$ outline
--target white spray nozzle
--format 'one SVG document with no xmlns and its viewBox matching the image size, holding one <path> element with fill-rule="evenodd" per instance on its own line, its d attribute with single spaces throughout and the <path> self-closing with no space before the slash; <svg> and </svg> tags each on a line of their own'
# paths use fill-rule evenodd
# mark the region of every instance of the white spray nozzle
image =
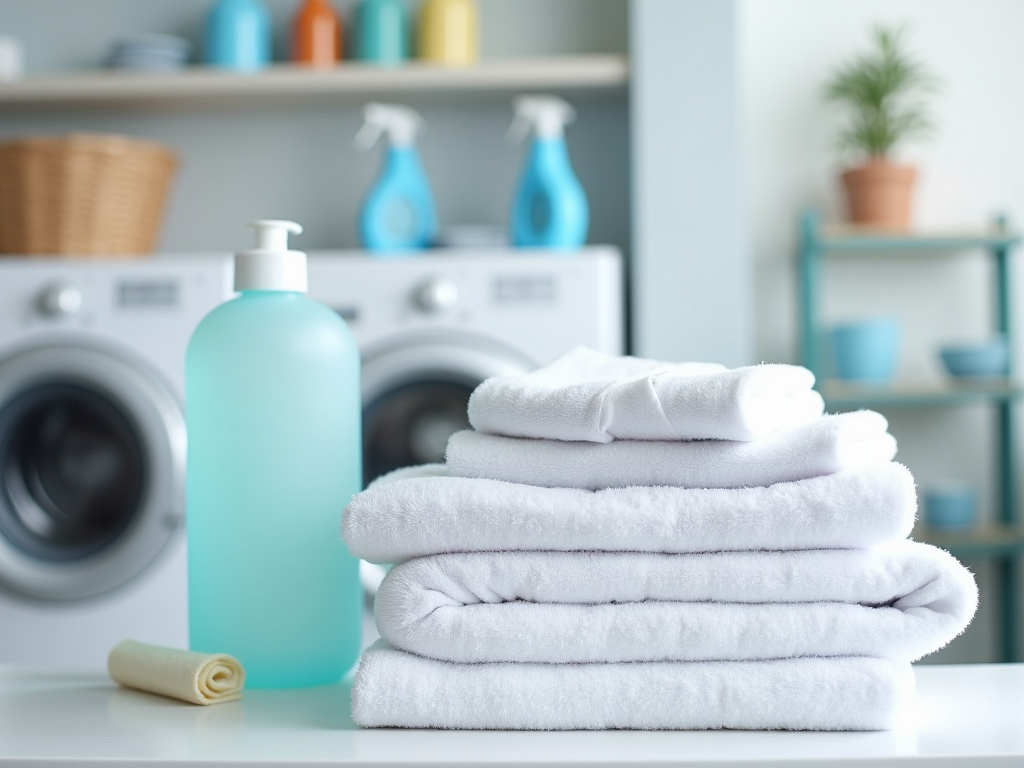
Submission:
<svg viewBox="0 0 1024 768">
<path fill-rule="evenodd" d="M 367 151 L 374 145 L 382 133 L 386 132 L 393 146 L 407 146 L 412 144 L 423 125 L 423 119 L 419 113 L 408 107 L 402 105 L 375 103 L 364 105 L 364 123 L 354 139 L 354 146 L 361 151 Z"/>
<path fill-rule="evenodd" d="M 532 127 L 537 137 L 545 139 L 560 138 L 563 134 L 564 126 L 574 120 L 576 115 L 575 110 L 570 104 L 558 97 L 541 95 L 529 95 L 516 98 L 513 103 L 515 115 L 506 137 L 517 142 L 525 138 Z"/>
<path fill-rule="evenodd" d="M 283 252 L 288 251 L 288 233 L 299 234 L 303 231 L 302 226 L 295 222 L 284 220 L 258 220 L 250 223 L 257 233 L 257 241 L 256 250 L 264 251 Z"/>
</svg>

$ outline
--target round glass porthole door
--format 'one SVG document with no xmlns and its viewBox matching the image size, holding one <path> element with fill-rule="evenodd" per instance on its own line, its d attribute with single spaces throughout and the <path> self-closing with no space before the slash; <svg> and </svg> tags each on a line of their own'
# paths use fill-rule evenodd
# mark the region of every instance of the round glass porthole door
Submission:
<svg viewBox="0 0 1024 768">
<path fill-rule="evenodd" d="M 106 593 L 132 580 L 158 556 L 183 522 L 185 427 L 181 406 L 164 381 L 144 364 L 109 347 L 65 343 L 31 347 L 0 359 L 0 588 L 34 600 L 79 600 Z"/>
<path fill-rule="evenodd" d="M 377 477 L 400 467 L 443 462 L 448 439 L 455 432 L 470 427 L 467 416 L 467 406 L 470 394 L 483 380 L 492 376 L 524 373 L 532 367 L 523 358 L 503 350 L 456 342 L 423 341 L 408 343 L 366 356 L 363 362 L 363 459 L 364 487 Z"/>
</svg>

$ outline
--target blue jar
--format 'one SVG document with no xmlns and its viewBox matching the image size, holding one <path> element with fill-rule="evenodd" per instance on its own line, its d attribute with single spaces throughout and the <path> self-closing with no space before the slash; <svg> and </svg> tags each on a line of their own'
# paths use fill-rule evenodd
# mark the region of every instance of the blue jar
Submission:
<svg viewBox="0 0 1024 768">
<path fill-rule="evenodd" d="M 218 0 L 211 9 L 206 19 L 204 30 L 204 61 L 209 66 L 238 71 L 255 71 L 265 67 L 271 62 L 271 22 L 269 12 L 259 0 Z"/>
</svg>

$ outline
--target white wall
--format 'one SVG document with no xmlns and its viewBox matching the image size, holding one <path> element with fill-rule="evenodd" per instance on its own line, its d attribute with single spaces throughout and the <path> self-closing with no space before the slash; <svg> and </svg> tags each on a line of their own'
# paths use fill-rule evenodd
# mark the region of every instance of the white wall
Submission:
<svg viewBox="0 0 1024 768">
<path fill-rule="evenodd" d="M 744 0 L 741 29 L 750 223 L 756 276 L 756 345 L 759 359 L 790 362 L 797 360 L 795 247 L 797 213 L 808 204 L 822 209 L 829 220 L 843 215 L 837 175 L 843 162 L 834 149 L 839 114 L 821 100 L 822 85 L 836 66 L 867 45 L 869 29 L 876 23 L 908 24 L 911 48 L 941 79 L 944 87 L 934 100 L 937 133 L 931 141 L 907 148 L 899 157 L 918 166 L 921 175 L 915 222 L 923 229 L 951 229 L 982 226 L 997 212 L 1005 212 L 1018 227 L 1024 226 L 1024 104 L 1020 94 L 1020 73 L 1024 72 L 1024 2 L 1011 0 Z M 908 377 L 940 377 L 936 346 L 948 340 L 985 337 L 993 319 L 989 264 L 981 255 L 933 259 L 909 257 L 829 264 L 823 301 L 828 320 L 876 314 L 894 315 L 904 323 L 905 339 L 899 374 Z M 900 459 L 910 466 L 922 487 L 943 477 L 958 477 L 983 487 L 983 514 L 990 515 L 991 432 L 987 408 L 894 410 L 885 412 L 900 443 Z M 995 653 L 987 596 L 988 569 L 982 563 L 970 563 L 983 579 L 983 608 L 975 627 L 941 656 L 948 660 L 989 658 Z M 1024 314 L 1024 265 L 1018 262 L 1015 283 L 1017 329 Z M 1018 360 L 1024 351 L 1018 334 Z"/>
</svg>

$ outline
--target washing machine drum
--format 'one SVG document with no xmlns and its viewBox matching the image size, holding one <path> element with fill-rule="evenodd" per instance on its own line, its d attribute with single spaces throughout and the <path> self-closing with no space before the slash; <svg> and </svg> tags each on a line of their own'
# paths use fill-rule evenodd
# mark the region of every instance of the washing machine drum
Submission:
<svg viewBox="0 0 1024 768">
<path fill-rule="evenodd" d="M 153 562 L 182 525 L 184 502 L 185 426 L 181 405 L 165 381 L 146 365 L 114 347 L 59 343 L 32 346 L 0 359 L 0 588 L 36 600 L 75 600 L 95 597 L 130 582 Z"/>
<path fill-rule="evenodd" d="M 362 378 L 363 396 L 364 486 L 380 475 L 401 467 L 443 462 L 448 438 L 455 432 L 470 427 L 467 416 L 467 405 L 470 394 L 484 380 L 492 376 L 522 374 L 533 368 L 533 363 L 511 350 L 479 339 L 462 338 L 446 340 L 410 340 L 390 346 L 385 350 L 364 354 Z"/>
</svg>

